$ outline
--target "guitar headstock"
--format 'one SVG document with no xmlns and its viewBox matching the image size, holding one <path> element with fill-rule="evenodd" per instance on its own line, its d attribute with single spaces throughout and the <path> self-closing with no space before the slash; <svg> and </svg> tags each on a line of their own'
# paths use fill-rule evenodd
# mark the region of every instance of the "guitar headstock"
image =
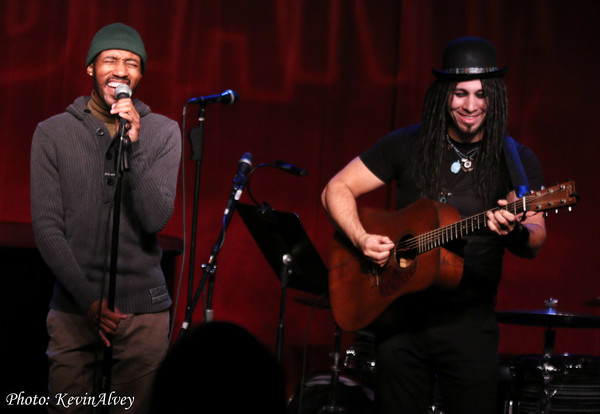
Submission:
<svg viewBox="0 0 600 414">
<path fill-rule="evenodd" d="M 526 210 L 540 212 L 550 210 L 557 210 L 566 207 L 570 207 L 576 204 L 580 198 L 575 189 L 575 181 L 567 181 L 567 182 L 537 191 L 526 197 L 528 208 Z"/>
</svg>

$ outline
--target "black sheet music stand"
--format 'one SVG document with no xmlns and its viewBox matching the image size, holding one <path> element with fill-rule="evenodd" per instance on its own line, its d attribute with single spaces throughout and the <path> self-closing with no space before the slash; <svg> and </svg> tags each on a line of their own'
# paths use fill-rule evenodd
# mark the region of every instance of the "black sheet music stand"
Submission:
<svg viewBox="0 0 600 414">
<path fill-rule="evenodd" d="M 283 343 L 285 307 L 287 287 L 316 295 L 326 295 L 328 291 L 328 269 L 306 233 L 298 216 L 294 213 L 277 211 L 265 204 L 257 206 L 242 203 L 238 203 L 237 208 L 238 212 L 262 253 L 281 282 L 281 291 L 280 314 L 277 338 L 277 359 L 281 362 Z"/>
</svg>

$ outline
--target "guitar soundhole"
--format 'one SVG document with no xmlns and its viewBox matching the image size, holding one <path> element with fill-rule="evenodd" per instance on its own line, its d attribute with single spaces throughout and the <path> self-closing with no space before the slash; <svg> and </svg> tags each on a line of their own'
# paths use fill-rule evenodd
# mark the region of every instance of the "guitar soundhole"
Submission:
<svg viewBox="0 0 600 414">
<path fill-rule="evenodd" d="M 417 255 L 417 250 L 413 243 L 410 243 L 410 239 L 414 237 L 411 235 L 405 235 L 397 242 L 394 255 L 395 262 L 397 266 L 401 269 L 406 269 L 412 266 L 415 262 Z"/>
</svg>

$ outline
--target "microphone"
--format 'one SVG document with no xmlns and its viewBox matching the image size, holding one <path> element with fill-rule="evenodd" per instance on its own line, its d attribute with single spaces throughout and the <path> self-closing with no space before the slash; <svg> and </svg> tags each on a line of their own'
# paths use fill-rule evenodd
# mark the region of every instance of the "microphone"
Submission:
<svg viewBox="0 0 600 414">
<path fill-rule="evenodd" d="M 253 163 L 253 154 L 246 152 L 248 153 L 244 153 L 238 162 L 238 171 L 234 180 L 234 189 L 240 190 L 246 185 L 247 181 L 246 174 L 252 169 Z"/>
<path fill-rule="evenodd" d="M 132 92 L 130 88 L 127 84 L 119 84 L 115 89 L 115 97 L 117 100 L 126 99 L 130 98 L 132 96 Z M 125 135 L 125 130 L 127 121 L 118 116 L 119 127 L 118 131 L 119 135 L 118 136 L 122 139 Z"/>
<path fill-rule="evenodd" d="M 188 103 L 197 103 L 202 106 L 207 106 L 214 103 L 219 103 L 227 105 L 233 104 L 239 100 L 239 96 L 238 93 L 230 89 L 225 91 L 220 94 L 198 97 L 188 100 Z"/>
<path fill-rule="evenodd" d="M 281 170 L 297 176 L 306 176 L 308 175 L 308 171 L 300 167 L 286 162 L 281 160 L 277 160 L 276 162 L 275 160 L 275 166 L 279 169 Z"/>
<path fill-rule="evenodd" d="M 115 98 L 118 100 L 123 99 L 130 98 L 132 94 L 132 92 L 130 88 L 127 84 L 119 84 L 115 89 Z"/>
<path fill-rule="evenodd" d="M 245 187 L 248 181 L 248 177 L 245 175 L 252 169 L 253 163 L 253 158 L 252 154 L 247 152 L 243 154 L 238 163 L 238 170 L 234 179 L 232 188 L 224 213 L 223 221 L 226 227 L 235 208 L 235 207 L 241 196 L 243 188 Z"/>
</svg>

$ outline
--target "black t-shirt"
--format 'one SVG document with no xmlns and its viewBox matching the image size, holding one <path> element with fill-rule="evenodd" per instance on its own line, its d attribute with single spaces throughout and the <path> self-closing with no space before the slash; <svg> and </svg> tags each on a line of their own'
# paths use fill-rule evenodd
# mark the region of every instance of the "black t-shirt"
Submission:
<svg viewBox="0 0 600 414">
<path fill-rule="evenodd" d="M 489 299 L 494 297 L 501 277 L 505 242 L 504 238 L 485 228 L 465 237 L 463 250 L 464 258 L 463 276 L 459 287 L 456 291 L 435 293 L 436 300 L 440 300 L 440 296 L 452 302 L 480 298 Z M 418 126 L 412 126 L 394 131 L 380 139 L 376 144 L 360 155 L 360 159 L 373 174 L 386 183 L 397 182 L 396 198 L 396 208 L 401 209 L 418 200 L 419 192 L 412 178 L 409 170 L 414 152 L 413 147 L 418 137 Z M 482 197 L 477 196 L 474 190 L 474 171 L 466 172 L 461 170 L 456 173 L 451 171 L 451 165 L 460 158 L 451 146 L 447 144 L 447 150 L 443 160 L 440 196 L 438 200 L 452 206 L 457 209 L 462 218 L 470 217 L 497 206 L 496 201 L 505 197 L 510 189 L 506 182 L 499 177 L 498 184 L 492 195 L 490 205 L 486 205 Z M 540 189 L 543 185 L 543 176 L 540 164 L 533 152 L 517 142 L 517 149 L 532 190 Z M 455 147 L 463 154 L 469 154 L 479 144 L 461 144 L 454 142 Z"/>
</svg>

